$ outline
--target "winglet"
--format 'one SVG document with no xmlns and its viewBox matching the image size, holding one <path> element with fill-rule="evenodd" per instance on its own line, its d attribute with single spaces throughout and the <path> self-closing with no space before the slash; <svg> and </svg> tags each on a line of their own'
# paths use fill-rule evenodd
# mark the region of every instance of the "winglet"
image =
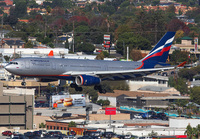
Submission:
<svg viewBox="0 0 200 139">
<path fill-rule="evenodd" d="M 185 61 L 183 62 L 176 67 L 183 67 L 186 63 L 188 61 Z"/>
<path fill-rule="evenodd" d="M 48 56 L 52 57 L 50 56 L 54 56 L 53 51 L 54 50 L 51 50 L 48 55 Z"/>
</svg>

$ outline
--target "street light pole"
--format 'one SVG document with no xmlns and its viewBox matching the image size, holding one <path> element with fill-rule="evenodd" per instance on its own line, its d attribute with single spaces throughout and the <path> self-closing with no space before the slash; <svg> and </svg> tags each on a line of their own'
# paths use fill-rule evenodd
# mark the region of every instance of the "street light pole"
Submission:
<svg viewBox="0 0 200 139">
<path fill-rule="evenodd" d="M 124 49 L 123 53 L 125 56 L 125 51 L 124 40 L 123 41 L 123 49 Z"/>
</svg>

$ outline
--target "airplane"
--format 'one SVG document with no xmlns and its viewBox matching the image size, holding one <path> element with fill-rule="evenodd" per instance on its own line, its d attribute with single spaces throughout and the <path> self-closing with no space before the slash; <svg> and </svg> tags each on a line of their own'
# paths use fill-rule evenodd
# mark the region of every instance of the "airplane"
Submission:
<svg viewBox="0 0 200 139">
<path fill-rule="evenodd" d="M 32 77 L 37 78 L 37 81 L 43 82 L 47 82 L 59 80 L 70 80 L 74 82 L 69 86 L 75 89 L 77 91 L 82 91 L 82 86 L 94 86 L 94 90 L 99 90 L 100 93 L 106 93 L 106 90 L 102 89 L 101 82 L 107 80 L 113 81 L 118 80 L 127 80 L 143 76 L 154 73 L 159 71 L 168 70 L 176 67 L 166 63 L 171 46 L 175 36 L 175 32 L 167 32 L 156 45 L 149 53 L 149 54 L 142 59 L 138 61 L 114 61 L 96 60 L 76 59 L 54 58 L 32 58 L 34 57 L 26 58 L 22 58 L 16 59 L 10 62 L 5 68 L 8 71 L 13 74 L 18 75 L 22 77 Z M 25 80 L 23 80 L 22 85 L 25 85 Z"/>
</svg>

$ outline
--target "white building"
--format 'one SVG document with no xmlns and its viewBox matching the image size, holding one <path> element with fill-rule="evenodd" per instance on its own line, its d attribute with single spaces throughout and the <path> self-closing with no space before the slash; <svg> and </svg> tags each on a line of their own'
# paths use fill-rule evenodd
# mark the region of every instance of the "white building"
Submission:
<svg viewBox="0 0 200 139">
<path fill-rule="evenodd" d="M 138 79 L 138 78 L 134 80 L 134 79 L 127 82 L 129 86 L 131 92 L 132 91 L 136 91 L 140 88 L 141 88 L 145 86 L 160 86 L 167 87 L 168 85 L 168 77 L 164 76 L 153 75 L 149 75 Z"/>
</svg>

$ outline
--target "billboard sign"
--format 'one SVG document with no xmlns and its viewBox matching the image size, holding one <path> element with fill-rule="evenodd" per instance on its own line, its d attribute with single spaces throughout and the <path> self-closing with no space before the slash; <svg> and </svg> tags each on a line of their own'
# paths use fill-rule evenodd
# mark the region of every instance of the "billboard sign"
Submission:
<svg viewBox="0 0 200 139">
<path fill-rule="evenodd" d="M 108 35 L 104 34 L 104 40 L 110 40 L 110 35 Z"/>
<path fill-rule="evenodd" d="M 52 98 L 52 107 L 56 106 L 55 105 L 56 102 L 58 108 L 61 107 L 77 106 L 85 106 L 85 95 L 83 94 L 76 94 L 72 95 L 53 95 Z"/>
<path fill-rule="evenodd" d="M 105 115 L 116 115 L 116 108 L 105 108 Z"/>
</svg>

